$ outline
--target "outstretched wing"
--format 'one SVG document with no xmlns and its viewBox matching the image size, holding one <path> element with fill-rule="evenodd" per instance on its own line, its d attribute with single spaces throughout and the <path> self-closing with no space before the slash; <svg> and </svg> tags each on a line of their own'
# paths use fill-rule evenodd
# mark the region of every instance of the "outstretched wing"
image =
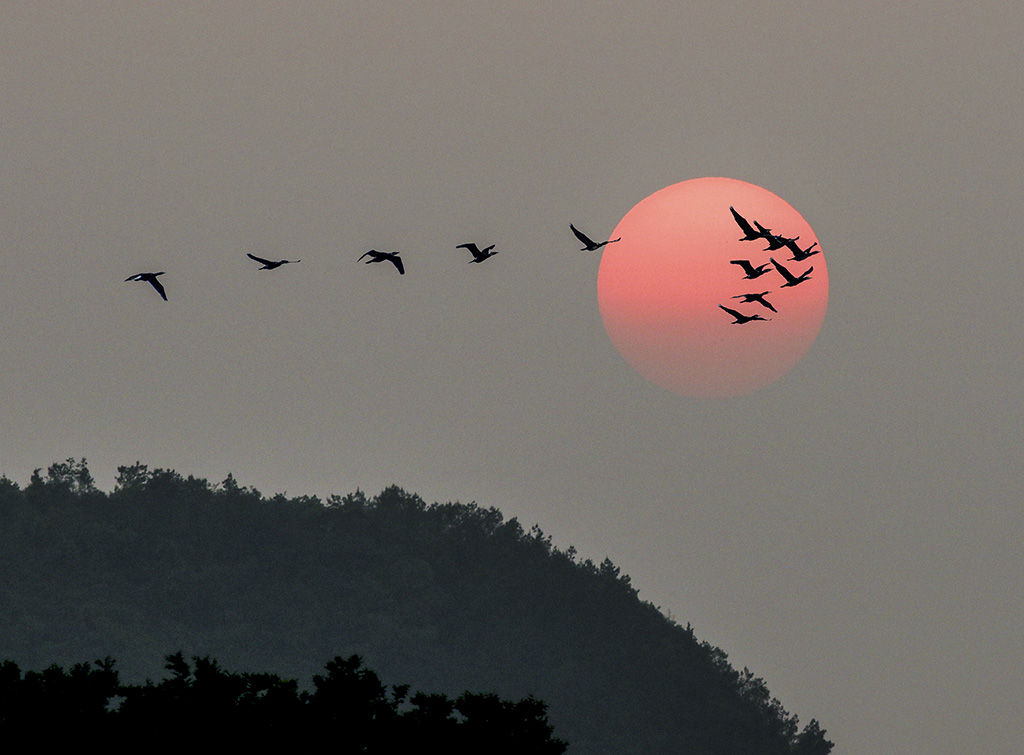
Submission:
<svg viewBox="0 0 1024 755">
<path fill-rule="evenodd" d="M 575 228 L 573 224 L 569 224 L 571 229 L 575 235 L 585 246 L 589 247 L 593 247 L 596 243 L 579 230 Z"/>
<path fill-rule="evenodd" d="M 739 266 L 745 271 L 749 274 L 753 273 L 754 271 L 753 267 L 748 260 L 730 260 L 730 264 L 734 264 Z"/>
<path fill-rule="evenodd" d="M 746 236 L 752 240 L 760 236 L 760 235 L 734 208 L 730 206 L 730 210 L 736 222 Z"/>
<path fill-rule="evenodd" d="M 737 311 L 724 306 L 720 304 L 719 307 L 738 320 L 742 320 L 746 317 Z"/>
<path fill-rule="evenodd" d="M 370 256 L 375 259 L 377 258 L 380 253 L 375 250 L 370 250 L 359 257 L 357 261 L 361 260 L 365 257 Z"/>
<path fill-rule="evenodd" d="M 770 258 L 770 262 L 774 265 L 777 270 L 789 283 L 793 283 L 796 279 L 785 267 L 776 261 L 772 258 Z"/>
<path fill-rule="evenodd" d="M 167 297 L 165 293 L 165 289 L 157 278 L 153 277 L 153 278 L 148 279 L 151 284 L 166 302 L 167 301 Z"/>
<path fill-rule="evenodd" d="M 401 258 L 397 256 L 393 255 L 389 255 L 387 258 L 393 263 L 398 270 L 400 274 L 404 274 L 405 271 L 403 262 Z"/>
<path fill-rule="evenodd" d="M 269 265 L 273 263 L 268 260 L 258 257 L 250 253 L 247 253 L 247 256 L 251 259 L 265 265 Z"/>
<path fill-rule="evenodd" d="M 455 246 L 457 248 L 464 248 L 468 250 L 472 253 L 474 257 L 478 256 L 480 251 L 478 247 L 475 243 L 466 243 Z"/>
</svg>

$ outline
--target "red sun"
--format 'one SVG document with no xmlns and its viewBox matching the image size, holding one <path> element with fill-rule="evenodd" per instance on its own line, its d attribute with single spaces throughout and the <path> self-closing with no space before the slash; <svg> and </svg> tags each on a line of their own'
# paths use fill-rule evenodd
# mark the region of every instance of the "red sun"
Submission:
<svg viewBox="0 0 1024 755">
<path fill-rule="evenodd" d="M 827 268 L 815 234 L 803 217 L 785 201 L 763 188 L 734 179 L 711 177 L 675 183 L 645 198 L 626 214 L 609 238 L 621 240 L 604 247 L 597 282 L 598 303 L 605 327 L 615 347 L 632 367 L 654 383 L 682 395 L 715 398 L 746 395 L 772 383 L 798 363 L 813 345 L 825 316 L 829 290 Z M 730 206 L 757 231 L 755 220 L 775 237 L 794 238 L 799 249 L 818 253 L 793 262 L 796 253 L 788 246 L 766 251 L 775 242 L 766 237 L 741 242 L 745 235 Z M 767 263 L 767 272 L 752 280 L 734 260 L 747 260 L 755 267 Z M 793 286 L 769 260 L 772 258 L 797 278 L 813 267 L 807 279 Z M 745 315 L 771 318 L 738 324 L 720 305 Z M 759 301 L 734 297 L 762 293 L 776 313 Z"/>
</svg>

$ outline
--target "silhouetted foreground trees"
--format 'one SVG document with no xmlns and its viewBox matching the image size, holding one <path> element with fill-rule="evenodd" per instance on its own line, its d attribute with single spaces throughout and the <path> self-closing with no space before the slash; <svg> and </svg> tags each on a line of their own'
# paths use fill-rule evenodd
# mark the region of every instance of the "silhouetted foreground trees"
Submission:
<svg viewBox="0 0 1024 755">
<path fill-rule="evenodd" d="M 329 661 L 325 674 L 313 676 L 314 691 L 300 691 L 297 682 L 267 673 L 234 673 L 224 670 L 214 659 L 195 657 L 191 667 L 180 652 L 167 657 L 168 676 L 158 683 L 122 685 L 112 659 L 76 664 L 67 671 L 56 664 L 40 672 L 22 672 L 11 660 L 0 663 L 0 732 L 7 741 L 19 735 L 52 738 L 62 732 L 81 742 L 83 735 L 150 736 L 158 732 L 201 731 L 204 743 L 267 747 L 312 742 L 329 743 L 332 752 L 380 754 L 419 752 L 434 745 L 447 755 L 562 755 L 567 743 L 553 737 L 544 703 L 531 697 L 518 701 L 503 700 L 496 695 L 465 692 L 453 700 L 443 694 L 410 694 L 408 685 L 388 687 L 355 656 Z"/>
<path fill-rule="evenodd" d="M 465 689 L 492 692 L 504 699 L 543 699 L 552 725 L 576 755 L 827 755 L 833 747 L 815 720 L 802 728 L 753 672 L 731 668 L 726 654 L 637 597 L 636 589 L 611 561 L 579 560 L 574 549 L 560 550 L 536 527 L 528 531 L 493 508 L 461 503 L 430 504 L 394 486 L 371 498 L 360 492 L 330 498 L 265 496 L 229 477 L 220 484 L 138 464 L 120 468 L 114 492 L 98 491 L 84 461 L 69 460 L 34 473 L 26 488 L 0 477 L 0 655 L 37 669 L 55 663 L 72 667 L 67 676 L 98 680 L 113 668 L 74 666 L 81 658 L 116 657 L 125 680 L 159 675 L 156 662 L 168 648 L 182 648 L 187 657 L 215 657 L 232 668 L 273 668 L 290 678 L 311 679 L 322 659 L 357 654 L 383 678 L 454 695 Z M 450 704 L 468 723 L 491 697 L 447 699 L 443 695 L 402 698 L 402 716 L 428 718 L 433 727 Z M 230 685 L 258 683 L 256 677 L 216 674 L 198 661 L 148 692 L 125 698 L 118 710 L 147 705 L 146 694 L 162 699 L 180 678 L 200 686 L 205 673 Z M 238 696 L 250 707 L 292 695 L 286 682 Z"/>
</svg>

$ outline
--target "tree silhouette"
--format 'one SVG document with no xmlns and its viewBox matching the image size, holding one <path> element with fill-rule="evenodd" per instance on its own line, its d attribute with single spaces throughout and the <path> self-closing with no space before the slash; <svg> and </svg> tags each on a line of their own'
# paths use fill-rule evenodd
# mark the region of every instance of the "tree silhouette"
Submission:
<svg viewBox="0 0 1024 755">
<path fill-rule="evenodd" d="M 500 699 L 497 695 L 464 693 L 454 702 L 441 694 L 418 693 L 408 699 L 408 685 L 392 686 L 390 694 L 374 672 L 362 666 L 359 656 L 332 659 L 326 666 L 326 674 L 314 676 L 314 692 L 300 692 L 296 682 L 267 673 L 237 673 L 226 671 L 211 657 L 193 657 L 191 666 L 180 652 L 167 656 L 166 677 L 158 683 L 120 685 L 112 659 L 74 665 L 68 672 L 55 664 L 41 672 L 22 672 L 11 660 L 0 663 L 0 732 L 10 738 L 58 727 L 76 738 L 86 732 L 116 737 L 148 738 L 159 731 L 177 739 L 175 732 L 192 731 L 201 734 L 204 744 L 237 747 L 293 746 L 303 736 L 312 744 L 330 743 L 335 752 L 385 755 L 434 747 L 452 755 L 474 755 L 483 752 L 505 755 L 562 755 L 567 744 L 553 737 L 544 704 L 532 698 L 517 702 Z"/>
</svg>

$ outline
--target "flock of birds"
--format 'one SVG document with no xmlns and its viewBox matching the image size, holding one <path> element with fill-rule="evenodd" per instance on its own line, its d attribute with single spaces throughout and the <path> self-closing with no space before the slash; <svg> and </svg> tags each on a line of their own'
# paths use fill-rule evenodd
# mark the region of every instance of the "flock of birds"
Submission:
<svg viewBox="0 0 1024 755">
<path fill-rule="evenodd" d="M 789 238 L 774 234 L 755 220 L 752 225 L 732 207 L 730 208 L 733 218 L 745 235 L 739 241 L 755 241 L 763 238 L 769 245 L 762 251 L 773 251 L 785 248 L 793 253 L 792 261 L 800 262 L 820 252 L 815 241 L 806 249 L 801 249 L 797 243 L 799 237 Z M 741 267 L 745 273 L 744 280 L 753 280 L 770 272 L 770 265 L 786 280 L 780 288 L 796 286 L 810 279 L 810 274 L 813 270 L 813 265 L 800 275 L 795 275 L 771 256 L 769 262 L 756 266 L 749 260 L 730 260 L 730 263 Z M 742 303 L 757 303 L 774 313 L 779 311 L 764 297 L 772 291 L 768 291 L 740 294 L 731 298 L 742 299 Z M 720 304 L 719 307 L 735 318 L 733 324 L 744 324 L 754 321 L 767 321 L 771 319 L 755 314 L 748 315 Z"/>
<path fill-rule="evenodd" d="M 405 275 L 405 267 L 399 252 L 385 252 L 371 249 L 359 257 L 357 261 L 367 258 L 365 264 L 389 262 L 396 268 L 399 274 Z M 493 244 L 482 249 L 475 243 L 463 243 L 454 248 L 468 250 L 472 256 L 470 263 L 480 263 L 498 254 Z M 147 281 L 166 302 L 167 300 L 166 290 L 157 276 L 165 275 L 165 271 L 134 274 L 124 281 Z M 575 235 L 585 246 L 580 251 L 595 251 L 610 243 L 621 240 L 621 238 L 597 243 L 570 224 L 570 228 Z M 274 270 L 284 265 L 301 262 L 301 260 L 270 260 L 259 257 L 250 253 L 248 257 L 261 265 L 260 270 Z"/>
<path fill-rule="evenodd" d="M 820 252 L 816 241 L 804 250 L 796 243 L 799 237 L 789 238 L 775 234 L 755 220 L 752 225 L 731 206 L 732 217 L 745 235 L 739 241 L 754 241 L 762 239 L 769 244 L 763 251 L 773 251 L 785 248 L 793 253 L 790 261 L 801 262 Z M 749 259 L 730 260 L 730 264 L 738 265 L 745 273 L 744 280 L 754 280 L 770 272 L 770 265 L 786 280 L 780 288 L 794 287 L 810 279 L 813 265 L 800 275 L 795 275 L 771 256 L 769 262 L 755 266 Z M 399 274 L 405 275 L 405 267 L 399 252 L 387 252 L 371 249 L 359 257 L 357 261 L 365 260 L 365 264 L 389 262 L 396 268 Z M 473 258 L 470 263 L 481 263 L 499 253 L 491 245 L 481 249 L 476 243 L 463 243 L 454 248 L 468 250 Z M 596 251 L 611 243 L 619 242 L 622 237 L 597 243 L 570 223 L 571 231 L 583 245 L 580 251 Z M 166 273 L 162 271 L 132 275 L 124 281 L 142 281 L 150 283 L 163 299 L 167 300 L 166 292 L 158 277 Z M 772 292 L 768 291 L 743 293 L 730 298 L 742 299 L 742 303 L 756 303 L 773 312 L 779 312 L 765 297 Z M 758 314 L 745 314 L 719 303 L 719 307 L 734 318 L 734 324 L 744 324 L 755 321 L 766 321 L 771 320 Z M 287 264 L 297 263 L 302 260 L 268 260 L 249 253 L 248 257 L 261 265 L 260 270 L 273 270 Z"/>
</svg>

